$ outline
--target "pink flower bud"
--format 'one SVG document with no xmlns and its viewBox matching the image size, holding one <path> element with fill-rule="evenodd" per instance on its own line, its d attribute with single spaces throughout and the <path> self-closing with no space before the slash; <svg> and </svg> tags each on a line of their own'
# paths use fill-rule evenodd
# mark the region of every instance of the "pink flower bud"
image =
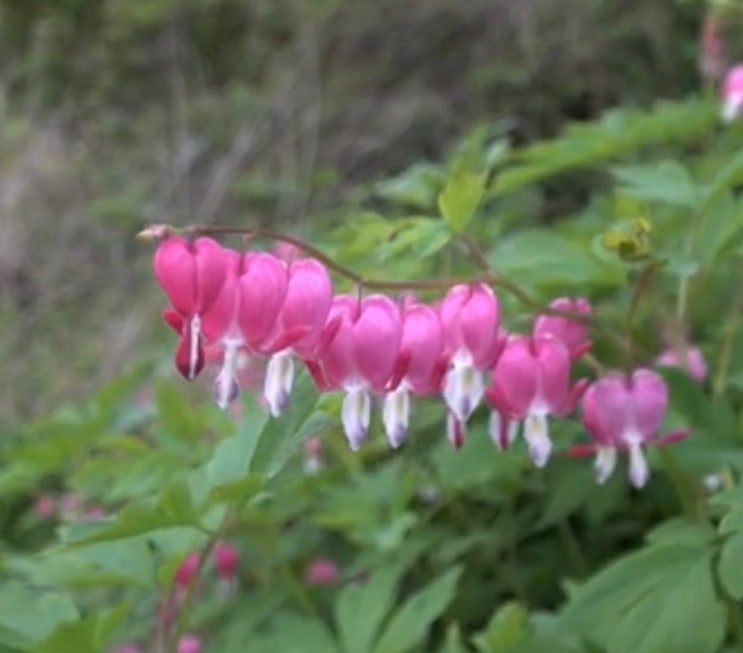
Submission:
<svg viewBox="0 0 743 653">
<path fill-rule="evenodd" d="M 370 295 L 359 302 L 355 297 L 341 295 L 334 298 L 326 327 L 335 331 L 333 339 L 321 352 L 319 361 L 327 389 L 343 388 L 346 392 L 342 409 L 342 419 L 346 436 L 352 449 L 357 450 L 366 437 L 370 419 L 371 404 L 369 390 L 383 392 L 392 376 L 397 359 L 401 337 L 401 321 L 400 312 L 396 304 L 383 295 Z"/>
<path fill-rule="evenodd" d="M 498 446 L 504 449 L 515 435 L 504 422 L 524 421 L 524 432 L 533 462 L 540 467 L 545 465 L 552 448 L 548 434 L 547 419 L 548 415 L 563 415 L 571 410 L 584 384 L 580 382 L 571 388 L 570 383 L 570 355 L 567 347 L 562 341 L 549 334 L 530 337 L 512 337 L 507 343 L 494 368 L 491 385 L 486 392 L 486 397 L 497 413 L 491 421 L 491 435 Z"/>
<path fill-rule="evenodd" d="M 591 346 L 588 337 L 589 329 L 587 323 L 565 317 L 550 315 L 541 315 L 536 319 L 533 330 L 535 336 L 550 334 L 560 340 L 565 344 L 573 358 L 577 358 Z M 549 307 L 558 310 L 590 316 L 592 311 L 589 301 L 583 298 L 568 298 L 564 297 L 557 299 L 550 303 Z"/>
<path fill-rule="evenodd" d="M 703 22 L 699 42 L 699 51 L 698 60 L 699 68 L 703 78 L 715 81 L 720 79 L 724 75 L 726 64 L 726 56 L 724 44 L 721 32 L 720 20 L 715 16 L 710 15 L 706 17 Z"/>
<path fill-rule="evenodd" d="M 706 362 L 700 348 L 688 346 L 681 349 L 670 348 L 661 353 L 656 360 L 656 365 L 663 367 L 669 367 L 682 369 L 695 381 L 702 382 L 706 379 L 708 371 Z"/>
<path fill-rule="evenodd" d="M 337 565 L 332 559 L 322 557 L 318 557 L 311 560 L 305 568 L 304 577 L 305 584 L 311 586 L 326 586 L 338 584 L 339 579 L 339 573 Z"/>
<path fill-rule="evenodd" d="M 55 516 L 57 509 L 56 500 L 51 494 L 39 494 L 34 501 L 34 511 L 38 517 L 45 519 L 49 519 Z"/>
<path fill-rule="evenodd" d="M 728 71 L 723 82 L 721 95 L 723 104 L 722 111 L 722 117 L 725 122 L 730 122 L 738 117 L 743 111 L 743 64 L 737 64 Z"/>
<path fill-rule="evenodd" d="M 201 639 L 195 635 L 187 635 L 182 636 L 179 640 L 177 646 L 177 653 L 200 653 L 202 649 Z"/>
<path fill-rule="evenodd" d="M 649 476 L 649 468 L 642 449 L 649 445 L 660 445 L 669 443 L 683 437 L 685 433 L 674 433 L 656 438 L 667 408 L 668 394 L 666 383 L 660 375 L 648 369 L 637 369 L 630 375 L 618 373 L 610 375 L 592 384 L 587 390 L 583 398 L 583 424 L 595 443 L 592 447 L 576 447 L 574 452 L 591 451 L 597 453 L 595 466 L 598 482 L 603 483 L 611 474 L 615 465 L 618 451 L 627 451 L 630 459 L 629 477 L 632 484 L 639 488 L 645 485 Z"/>
<path fill-rule="evenodd" d="M 231 545 L 225 542 L 220 542 L 215 546 L 213 555 L 218 575 L 222 580 L 230 580 L 235 576 L 240 558 L 239 551 Z"/>
<path fill-rule="evenodd" d="M 174 584 L 181 589 L 187 589 L 198 570 L 200 562 L 200 552 L 194 551 L 186 556 L 185 558 L 176 570 L 174 577 Z"/>
</svg>

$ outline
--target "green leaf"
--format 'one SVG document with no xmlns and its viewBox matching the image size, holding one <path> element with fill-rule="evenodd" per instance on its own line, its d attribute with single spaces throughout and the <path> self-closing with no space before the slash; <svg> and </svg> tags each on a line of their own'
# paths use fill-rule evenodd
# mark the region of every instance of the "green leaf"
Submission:
<svg viewBox="0 0 743 653">
<path fill-rule="evenodd" d="M 308 618 L 288 614 L 276 619 L 271 623 L 269 632 L 256 648 L 264 653 L 307 653 L 311 652 L 338 653 L 338 647 L 332 635 L 325 625 L 319 620 L 312 620 Z"/>
<path fill-rule="evenodd" d="M 221 492 L 231 493 L 226 488 L 231 487 L 239 493 L 238 487 L 244 483 L 250 469 L 257 446 L 269 419 L 268 415 L 265 410 L 252 401 L 245 401 L 245 413 L 238 425 L 236 434 L 222 440 L 215 449 L 211 459 L 206 466 L 206 476 L 216 497 Z"/>
<path fill-rule="evenodd" d="M 520 284 L 531 284 L 551 290 L 558 289 L 564 290 L 566 285 L 580 286 L 586 292 L 585 288 L 619 287 L 624 284 L 625 274 L 622 264 L 618 261 L 603 261 L 593 254 L 588 247 L 552 231 L 532 229 L 520 231 L 502 239 L 490 253 L 488 258 L 494 269 L 502 274 L 518 279 Z"/>
<path fill-rule="evenodd" d="M 192 525 L 200 529 L 201 525 L 198 513 L 194 507 L 190 489 L 187 483 L 183 477 L 177 477 L 167 484 L 160 493 L 158 501 L 158 506 L 167 518 L 182 525 Z"/>
<path fill-rule="evenodd" d="M 614 562 L 574 592 L 563 616 L 563 626 L 584 634 L 598 645 L 607 648 L 608 653 L 714 653 L 722 641 L 725 633 L 725 610 L 717 596 L 711 571 L 711 551 L 707 545 L 677 543 L 646 548 Z"/>
<path fill-rule="evenodd" d="M 743 533 L 739 533 L 727 539 L 724 544 L 718 562 L 718 571 L 720 581 L 727 594 L 737 600 L 743 599 L 743 573 L 740 572 L 743 568 Z"/>
<path fill-rule="evenodd" d="M 469 653 L 469 650 L 464 642 L 462 638 L 461 631 L 458 624 L 451 624 L 447 630 L 445 643 L 440 652 L 441 653 Z"/>
<path fill-rule="evenodd" d="M 484 631 L 477 635 L 473 641 L 481 653 L 513 653 L 529 636 L 529 616 L 527 610 L 518 603 L 511 602 L 504 605 L 494 614 Z"/>
<path fill-rule="evenodd" d="M 364 584 L 352 584 L 343 589 L 336 603 L 335 610 L 335 619 L 341 644 L 345 653 L 369 653 L 381 624 L 392 605 L 397 588 L 404 569 L 401 565 L 396 564 L 378 569 Z"/>
<path fill-rule="evenodd" d="M 61 623 L 76 621 L 79 617 L 77 609 L 70 597 L 64 594 L 34 590 L 13 582 L 0 584 L 0 629 L 4 629 L 20 639 L 29 642 L 38 642 L 49 636 Z"/>
<path fill-rule="evenodd" d="M 485 181 L 484 176 L 461 172 L 448 179 L 445 187 L 438 197 L 438 205 L 441 215 L 453 231 L 460 232 L 465 228 L 473 216 L 483 196 L 485 188 Z"/>
<path fill-rule="evenodd" d="M 39 653 L 99 653 L 105 649 L 106 641 L 117 624 L 122 620 L 129 608 L 127 605 L 122 605 L 114 610 L 93 613 L 78 621 L 62 623 L 45 639 L 32 649 Z"/>
<path fill-rule="evenodd" d="M 376 194 L 397 204 L 416 210 L 427 211 L 433 208 L 437 191 L 442 187 L 444 174 L 440 166 L 430 163 L 417 163 L 409 168 L 399 175 L 391 179 L 378 183 L 375 189 Z"/>
<path fill-rule="evenodd" d="M 318 393 L 307 372 L 303 370 L 295 380 L 290 403 L 280 418 L 268 420 L 259 437 L 250 466 L 250 471 L 261 473 L 269 480 L 280 472 L 289 458 L 298 451 L 303 440 L 310 435 L 327 427 L 331 420 L 326 416 L 313 412 L 318 401 Z"/>
<path fill-rule="evenodd" d="M 406 601 L 404 605 L 396 612 L 392 616 L 382 636 L 374 649 L 376 653 L 403 653 L 416 645 L 424 642 L 427 631 L 430 625 L 445 609 L 454 597 L 457 585 L 462 568 L 455 567 Z"/>
<path fill-rule="evenodd" d="M 701 188 L 697 187 L 688 171 L 679 163 L 675 161 L 664 161 L 657 164 L 614 167 L 613 174 L 616 180 L 620 185 L 619 192 L 626 194 L 638 199 L 661 202 L 678 205 L 693 209 L 699 205 L 702 194 Z"/>
<path fill-rule="evenodd" d="M 95 522 L 81 522 L 65 527 L 62 531 L 62 537 L 67 544 L 73 546 L 79 546 L 96 542 L 120 540 L 172 527 L 195 526 L 190 519 L 185 520 L 165 514 L 160 508 L 146 503 L 132 503 L 122 509 L 115 519 L 99 520 Z"/>
</svg>

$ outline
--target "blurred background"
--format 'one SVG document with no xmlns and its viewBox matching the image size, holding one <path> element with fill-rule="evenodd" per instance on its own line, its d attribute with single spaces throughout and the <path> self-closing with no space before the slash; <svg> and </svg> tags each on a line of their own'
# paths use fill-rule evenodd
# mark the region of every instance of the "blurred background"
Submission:
<svg viewBox="0 0 743 653">
<path fill-rule="evenodd" d="M 6 427 L 40 415 L 63 402 L 80 398 L 170 337 L 158 323 L 159 292 L 150 279 L 151 248 L 133 239 L 146 222 L 280 225 L 283 230 L 307 233 L 350 219 L 349 210 L 375 203 L 374 182 L 401 172 L 414 161 L 438 160 L 466 133 L 483 123 L 517 145 L 557 133 L 566 122 L 590 120 L 614 105 L 647 106 L 652 99 L 679 98 L 700 90 L 696 46 L 705 3 L 651 0 L 249 0 L 0 0 L 0 357 L 3 367 L 0 415 Z M 580 186 L 546 183 L 536 217 L 544 222 L 571 212 L 582 200 Z"/>
</svg>

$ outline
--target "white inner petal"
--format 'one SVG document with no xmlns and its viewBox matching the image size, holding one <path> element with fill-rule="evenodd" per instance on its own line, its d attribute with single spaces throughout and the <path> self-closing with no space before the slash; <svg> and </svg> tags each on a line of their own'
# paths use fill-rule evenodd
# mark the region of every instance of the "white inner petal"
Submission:
<svg viewBox="0 0 743 653">
<path fill-rule="evenodd" d="M 734 93 L 725 100 L 722 110 L 721 115 L 724 122 L 731 122 L 737 117 L 743 108 L 743 94 L 738 93 Z"/>
<path fill-rule="evenodd" d="M 644 454 L 640 440 L 633 440 L 628 444 L 629 450 L 629 478 L 632 485 L 638 489 L 644 487 L 649 478 L 650 472 L 648 464 Z"/>
<path fill-rule="evenodd" d="M 470 362 L 455 362 L 454 366 L 447 372 L 443 395 L 448 406 L 460 422 L 465 423 L 484 396 L 484 386 L 482 374 L 473 367 Z"/>
<path fill-rule="evenodd" d="M 396 448 L 401 444 L 405 437 L 409 422 L 410 405 L 409 394 L 407 389 L 403 383 L 394 391 L 389 393 L 385 396 L 383 408 L 383 421 L 387 438 L 392 447 Z"/>
<path fill-rule="evenodd" d="M 190 380 L 194 379 L 197 373 L 199 348 L 200 328 L 201 319 L 199 315 L 194 315 L 191 319 L 189 326 L 190 331 L 189 352 L 189 362 L 188 377 Z"/>
<path fill-rule="evenodd" d="M 515 440 L 518 433 L 519 425 L 518 421 L 506 419 L 495 409 L 491 413 L 489 423 L 489 432 L 492 440 L 496 447 L 502 450 L 509 447 Z"/>
<path fill-rule="evenodd" d="M 552 450 L 552 444 L 548 434 L 548 425 L 546 416 L 541 413 L 531 413 L 527 417 L 524 423 L 524 436 L 527 442 L 530 456 L 535 465 L 540 468 L 545 466 Z"/>
<path fill-rule="evenodd" d="M 216 381 L 216 403 L 223 411 L 235 400 L 239 392 L 239 386 L 236 381 L 235 376 L 238 358 L 239 345 L 234 342 L 227 342 L 224 346 L 223 364 Z"/>
<path fill-rule="evenodd" d="M 294 377 L 294 362 L 289 350 L 285 350 L 274 355 L 269 361 L 266 372 L 264 384 L 264 396 L 269 406 L 270 412 L 273 417 L 278 417 L 287 405 L 290 395 Z"/>
<path fill-rule="evenodd" d="M 371 404 L 369 395 L 365 388 L 356 388 L 347 391 L 344 397 L 342 407 L 342 421 L 345 434 L 349 443 L 350 448 L 355 451 L 359 449 L 362 443 L 366 438 L 370 422 Z"/>
<path fill-rule="evenodd" d="M 613 472 L 616 466 L 617 458 L 617 451 L 615 447 L 598 447 L 597 454 L 594 463 L 594 467 L 597 483 L 602 484 L 606 482 Z"/>
</svg>

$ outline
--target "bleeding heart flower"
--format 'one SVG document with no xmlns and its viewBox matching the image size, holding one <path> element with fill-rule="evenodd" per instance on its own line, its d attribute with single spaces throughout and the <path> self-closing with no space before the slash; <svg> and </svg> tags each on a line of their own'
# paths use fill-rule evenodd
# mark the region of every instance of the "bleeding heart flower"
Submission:
<svg viewBox="0 0 743 653">
<path fill-rule="evenodd" d="M 446 375 L 443 394 L 451 414 L 460 424 L 455 428 L 447 429 L 451 433 L 463 433 L 464 425 L 483 397 L 484 387 L 482 372 L 492 366 L 497 358 L 499 346 L 498 332 L 500 317 L 499 305 L 496 297 L 487 285 L 480 283 L 471 285 L 458 285 L 451 288 L 438 307 L 442 325 L 446 353 L 450 361 L 450 368 Z M 454 441 L 462 441 L 460 436 Z"/>
<path fill-rule="evenodd" d="M 275 323 L 271 349 L 277 352 L 270 358 L 265 377 L 264 394 L 273 416 L 278 417 L 288 401 L 294 378 L 294 367 L 293 354 L 305 359 L 311 359 L 315 356 L 321 334 L 326 323 L 332 300 L 333 289 L 331 280 L 324 266 L 317 260 L 308 258 L 295 261 L 290 265 L 288 272 L 288 284 L 284 301 Z"/>
<path fill-rule="evenodd" d="M 177 653 L 200 653 L 202 648 L 201 640 L 197 635 L 182 635 L 177 644 Z"/>
<path fill-rule="evenodd" d="M 627 451 L 629 455 L 629 479 L 636 488 L 646 485 L 650 472 L 642 449 L 648 446 L 660 446 L 674 442 L 689 434 L 685 431 L 676 431 L 660 437 L 656 437 L 667 409 L 668 401 L 668 391 L 664 379 L 652 370 L 640 368 L 630 374 L 614 373 L 592 384 L 586 391 L 583 398 L 583 424 L 594 441 L 593 445 L 576 445 L 570 450 L 573 455 L 596 454 L 595 467 L 598 483 L 604 483 L 611 474 L 616 464 L 618 451 Z"/>
<path fill-rule="evenodd" d="M 339 573 L 337 565 L 331 558 L 316 557 L 310 561 L 304 571 L 304 581 L 307 586 L 326 586 L 338 584 L 339 579 Z"/>
<path fill-rule="evenodd" d="M 324 389 L 343 389 L 347 392 L 343 400 L 342 419 L 346 436 L 352 449 L 357 450 L 367 435 L 371 411 L 370 391 L 383 392 L 392 377 L 399 350 L 402 328 L 399 308 L 393 301 L 382 295 L 371 295 L 360 301 L 355 297 L 340 294 L 334 298 L 326 327 L 334 336 L 319 354 L 319 363 Z"/>
<path fill-rule="evenodd" d="M 576 319 L 553 315 L 539 315 L 535 322 L 533 330 L 533 335 L 538 336 L 548 334 L 552 335 L 563 342 L 567 347 L 571 355 L 575 359 L 579 357 L 589 349 L 591 344 L 587 337 L 589 329 L 587 324 Z M 592 311 L 589 301 L 583 298 L 572 298 L 562 297 L 550 302 L 550 308 L 557 310 L 590 316 Z"/>
<path fill-rule="evenodd" d="M 443 330 L 439 316 L 435 310 L 428 306 L 411 301 L 404 306 L 402 317 L 402 331 L 400 347 L 395 367 L 395 378 L 391 381 L 389 391 L 385 396 L 383 412 L 383 421 L 388 441 L 392 447 L 400 446 L 405 436 L 409 422 L 410 404 L 410 393 L 424 395 L 439 391 L 449 362 L 443 352 Z"/>
<path fill-rule="evenodd" d="M 530 337 L 514 336 L 509 339 L 493 371 L 492 382 L 485 395 L 494 410 L 491 416 L 491 437 L 500 448 L 507 447 L 516 434 L 515 422 L 524 421 L 524 433 L 532 460 L 540 468 L 546 464 L 552 448 L 548 433 L 547 416 L 552 415 L 565 415 L 571 411 L 587 382 L 581 380 L 571 387 L 570 382 L 571 360 L 569 350 L 562 341 L 549 334 Z"/>
<path fill-rule="evenodd" d="M 728 71 L 726 75 L 723 83 L 721 92 L 723 105 L 722 110 L 722 119 L 726 122 L 730 122 L 737 118 L 743 111 L 743 64 L 737 64 Z"/>
<path fill-rule="evenodd" d="M 702 382 L 706 379 L 708 371 L 707 364 L 700 349 L 692 346 L 683 346 L 679 348 L 670 348 L 661 353 L 658 357 L 655 362 L 657 366 L 677 368 L 684 370 L 691 379 Z"/>
<path fill-rule="evenodd" d="M 161 241 L 154 255 L 153 266 L 155 275 L 172 304 L 173 310 L 166 311 L 164 316 L 167 322 L 179 332 L 180 338 L 176 353 L 176 366 L 187 379 L 193 379 L 204 366 L 201 319 L 216 300 L 227 275 L 228 259 L 223 248 L 210 238 L 199 238 L 191 242 L 179 236 L 172 236 Z"/>
</svg>

